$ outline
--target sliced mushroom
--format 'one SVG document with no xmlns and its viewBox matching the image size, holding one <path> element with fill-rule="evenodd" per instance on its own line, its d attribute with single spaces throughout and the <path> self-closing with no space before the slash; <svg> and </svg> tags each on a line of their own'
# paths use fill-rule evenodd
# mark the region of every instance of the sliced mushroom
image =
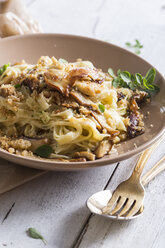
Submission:
<svg viewBox="0 0 165 248">
<path fill-rule="evenodd" d="M 82 157 L 83 158 L 77 158 L 71 159 L 68 161 L 73 162 L 86 162 L 86 158 Z"/>
<path fill-rule="evenodd" d="M 79 106 L 80 105 L 76 102 L 72 102 L 68 100 L 69 101 L 65 101 L 65 102 L 61 104 L 62 106 L 68 108 L 77 109 Z"/>
<path fill-rule="evenodd" d="M 98 147 L 97 147 L 95 151 L 96 157 L 97 158 L 101 158 L 105 155 L 110 151 L 112 147 L 112 143 L 111 142 L 107 140 L 104 140 L 100 142 Z"/>
<path fill-rule="evenodd" d="M 133 97 L 130 102 L 130 106 L 129 107 L 130 111 L 135 112 L 139 109 L 138 105 L 135 99 Z"/>
<path fill-rule="evenodd" d="M 122 92 L 121 92 L 117 92 L 117 94 L 118 102 L 126 97 L 125 96 Z"/>
<path fill-rule="evenodd" d="M 80 67 L 75 69 L 74 69 L 70 71 L 67 78 L 68 78 L 70 82 L 71 81 L 73 82 L 78 79 L 79 80 L 87 80 L 101 82 L 103 80 L 99 75 L 97 71 L 97 70 L 92 69 L 87 67 Z"/>
<path fill-rule="evenodd" d="M 23 138 L 31 142 L 31 145 L 30 150 L 33 152 L 39 147 L 45 144 L 50 144 L 50 139 L 46 138 L 30 138 L 27 137 Z"/>
<path fill-rule="evenodd" d="M 70 94 L 79 104 L 85 106 L 92 107 L 93 103 L 91 100 L 80 93 L 76 91 L 71 91 Z"/>
<path fill-rule="evenodd" d="M 133 97 L 136 101 L 138 104 L 144 103 L 148 94 L 146 92 L 142 91 L 138 91 L 134 93 L 136 94 L 133 95 Z"/>
<path fill-rule="evenodd" d="M 127 134 L 129 138 L 133 138 L 143 133 L 144 133 L 144 123 L 142 121 L 142 117 L 138 112 L 134 113 L 136 112 L 130 112 L 128 118 L 129 116 L 129 120 L 130 124 L 127 129 Z"/>
<path fill-rule="evenodd" d="M 73 155 L 73 157 L 77 158 L 84 157 L 88 160 L 92 161 L 95 160 L 95 154 L 92 153 L 87 151 L 83 151 L 79 152 L 75 152 Z"/>
<path fill-rule="evenodd" d="M 120 133 L 119 131 L 112 128 L 107 124 L 105 119 L 103 115 L 95 113 L 96 112 L 92 111 L 91 114 L 97 121 L 100 125 L 102 128 L 102 129 L 106 129 L 108 133 L 114 136 L 118 135 Z"/>
<path fill-rule="evenodd" d="M 55 74 L 50 72 L 46 72 L 45 74 L 44 72 L 44 78 L 47 85 L 52 88 L 59 91 L 61 93 L 68 96 L 69 95 L 68 90 L 69 92 L 69 85 L 68 81 L 64 79 L 62 80 Z"/>
<path fill-rule="evenodd" d="M 76 87 L 77 90 L 86 95 L 90 96 L 94 96 L 99 93 L 101 92 L 101 86 L 103 86 L 94 82 L 88 82 L 82 81 L 84 82 L 76 81 L 73 86 Z"/>
</svg>

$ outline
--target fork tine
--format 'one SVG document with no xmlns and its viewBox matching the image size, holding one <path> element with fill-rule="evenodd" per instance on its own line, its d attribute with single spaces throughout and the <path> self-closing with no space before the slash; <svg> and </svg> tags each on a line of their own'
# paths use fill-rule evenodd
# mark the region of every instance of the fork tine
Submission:
<svg viewBox="0 0 165 248">
<path fill-rule="evenodd" d="M 129 210 L 132 205 L 134 201 L 133 199 L 128 199 L 128 202 L 127 200 L 126 204 L 118 215 L 119 217 L 123 215 Z"/>
<path fill-rule="evenodd" d="M 142 202 L 140 202 L 140 204 L 137 202 L 135 202 L 134 206 L 133 206 L 131 210 L 130 208 L 130 210 L 126 216 L 127 217 L 131 217 L 135 215 L 140 209 L 142 205 Z"/>
<path fill-rule="evenodd" d="M 108 214 L 112 208 L 119 198 L 119 197 L 118 193 L 117 195 L 115 191 L 111 198 L 106 207 L 103 208 L 102 213 L 104 214 Z"/>
<path fill-rule="evenodd" d="M 118 202 L 117 203 L 115 207 L 111 212 L 110 214 L 113 215 L 120 210 L 126 201 L 127 198 L 125 197 L 120 197 Z"/>
</svg>

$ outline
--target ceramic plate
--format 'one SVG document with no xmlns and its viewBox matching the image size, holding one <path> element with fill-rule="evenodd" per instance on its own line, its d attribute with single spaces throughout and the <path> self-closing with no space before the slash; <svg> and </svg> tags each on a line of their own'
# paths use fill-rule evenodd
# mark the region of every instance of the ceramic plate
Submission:
<svg viewBox="0 0 165 248">
<path fill-rule="evenodd" d="M 80 58 L 92 61 L 96 67 L 101 68 L 106 72 L 109 67 L 113 68 L 115 72 L 119 69 L 123 70 L 127 70 L 132 73 L 138 72 L 145 76 L 147 70 L 153 66 L 138 56 L 126 50 L 111 44 L 97 40 L 83 37 L 59 34 L 34 34 L 32 35 L 18 36 L 2 39 L 0 42 L 0 65 L 10 62 L 12 63 L 20 61 L 23 59 L 30 63 L 36 63 L 39 57 L 42 55 L 54 56 L 58 58 L 64 58 L 70 62 Z M 165 81 L 162 75 L 157 70 L 156 81 L 160 88 L 160 92 L 152 99 L 151 103 L 142 108 L 142 111 L 145 116 L 148 110 L 151 113 L 144 119 L 145 125 L 145 133 L 135 138 L 122 143 L 117 150 L 118 153 L 93 161 L 68 163 L 60 162 L 54 162 L 50 160 L 32 159 L 10 154 L 6 151 L 0 150 L 0 156 L 3 158 L 18 164 L 40 169 L 53 170 L 72 170 L 83 169 L 111 164 L 123 160 L 127 159 L 134 155 L 139 153 L 151 145 L 160 138 L 164 131 L 165 123 Z"/>
</svg>

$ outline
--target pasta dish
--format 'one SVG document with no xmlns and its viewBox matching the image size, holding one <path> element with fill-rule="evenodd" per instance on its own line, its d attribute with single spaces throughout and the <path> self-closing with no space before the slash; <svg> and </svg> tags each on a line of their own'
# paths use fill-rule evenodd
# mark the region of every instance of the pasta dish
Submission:
<svg viewBox="0 0 165 248">
<path fill-rule="evenodd" d="M 135 80 L 126 72 L 118 71 L 117 77 L 110 68 L 108 73 L 104 73 L 101 69 L 97 69 L 90 61 L 83 61 L 79 58 L 76 62 L 70 63 L 63 59 L 58 60 L 54 57 L 42 56 L 36 64 L 28 64 L 24 61 L 10 65 L 5 65 L 0 68 L 0 147 L 13 154 L 46 158 L 64 161 L 79 161 L 94 160 L 102 157 L 112 152 L 114 145 L 128 138 L 132 138 L 143 133 L 144 131 L 143 115 L 139 112 L 141 104 L 148 99 L 147 87 L 135 87 L 139 78 L 135 74 Z"/>
</svg>

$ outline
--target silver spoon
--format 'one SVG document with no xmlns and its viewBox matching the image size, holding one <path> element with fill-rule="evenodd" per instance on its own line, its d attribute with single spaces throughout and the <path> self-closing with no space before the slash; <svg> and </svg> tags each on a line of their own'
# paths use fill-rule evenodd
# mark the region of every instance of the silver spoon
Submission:
<svg viewBox="0 0 165 248">
<path fill-rule="evenodd" d="M 97 215 L 100 215 L 104 217 L 116 220 L 129 220 L 134 219 L 142 215 L 144 209 L 143 205 L 137 214 L 131 217 L 120 217 L 113 215 L 107 214 L 103 214 L 102 210 L 106 207 L 109 201 L 112 196 L 112 194 L 110 190 L 102 190 L 104 191 L 100 191 L 92 195 L 87 201 L 87 206 L 91 212 Z M 144 186 L 150 182 L 154 177 L 164 170 L 165 170 L 165 156 L 153 166 L 142 178 L 142 183 Z"/>
</svg>

